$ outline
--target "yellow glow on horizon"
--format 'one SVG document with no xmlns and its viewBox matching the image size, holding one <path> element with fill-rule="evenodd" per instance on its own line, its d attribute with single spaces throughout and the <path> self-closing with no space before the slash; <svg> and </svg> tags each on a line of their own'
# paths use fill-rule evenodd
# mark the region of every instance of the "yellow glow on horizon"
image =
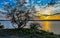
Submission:
<svg viewBox="0 0 60 38">
<path fill-rule="evenodd" d="M 49 16 L 44 16 L 44 14 L 49 15 L 51 14 L 51 11 L 47 10 L 41 13 L 39 11 L 36 15 L 36 16 L 40 16 L 40 18 L 38 19 L 42 20 L 42 19 L 46 20 L 50 18 Z M 42 29 L 46 31 L 50 31 L 49 32 L 51 31 L 50 22 L 47 21 L 43 23 L 44 25 Z"/>
<path fill-rule="evenodd" d="M 38 18 L 33 19 L 35 20 L 60 20 L 60 15 L 56 15 L 50 16 L 43 16 L 46 15 L 51 15 L 52 14 L 51 10 L 46 10 L 42 12 L 38 12 L 37 11 L 36 16 L 41 16 Z M 52 23 L 48 21 L 43 22 L 44 26 L 42 28 L 43 30 L 51 32 L 51 29 L 52 31 L 50 24 Z"/>
<path fill-rule="evenodd" d="M 60 15 L 56 15 L 50 16 L 43 16 L 46 15 L 51 15 L 52 14 L 51 11 L 47 10 L 43 12 L 38 12 L 37 11 L 36 16 L 41 16 L 39 18 L 35 18 L 35 20 L 60 20 Z"/>
</svg>

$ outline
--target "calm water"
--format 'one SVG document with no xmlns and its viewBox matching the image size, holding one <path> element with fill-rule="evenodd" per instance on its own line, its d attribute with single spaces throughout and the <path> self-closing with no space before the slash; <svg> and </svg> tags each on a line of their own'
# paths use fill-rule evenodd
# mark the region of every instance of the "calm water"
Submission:
<svg viewBox="0 0 60 38">
<path fill-rule="evenodd" d="M 37 22 L 41 24 L 39 25 L 41 25 L 43 30 L 48 31 L 54 32 L 56 34 L 60 34 L 60 21 L 34 21 L 34 23 Z M 30 25 L 28 24 L 33 23 L 33 21 L 31 21 L 27 24 Z M 28 25 L 28 27 L 29 27 L 29 26 Z"/>
<path fill-rule="evenodd" d="M 60 34 L 60 21 L 44 21 L 39 23 L 43 26 L 43 29 L 47 31 L 51 31 L 55 33 L 56 34 Z"/>
<path fill-rule="evenodd" d="M 39 24 L 41 25 L 43 30 L 48 31 L 54 32 L 56 34 L 60 34 L 60 21 L 34 21 L 35 22 L 41 23 Z M 5 27 L 6 28 L 13 28 L 11 22 L 7 21 L 0 21 Z M 29 36 L 23 36 L 25 37 L 21 36 L 0 36 L 0 38 L 24 38 Z M 28 24 L 33 22 L 33 21 L 29 21 Z M 8 27 L 8 25 L 9 25 L 9 26 Z M 27 27 L 28 27 L 28 26 L 27 25 Z"/>
<path fill-rule="evenodd" d="M 40 23 L 40 24 L 44 30 L 49 31 L 51 31 L 57 34 L 60 34 L 60 21 L 34 21 L 34 24 L 36 22 Z M 2 24 L 2 26 L 3 24 L 5 28 L 13 28 L 13 27 L 10 21 L 0 21 Z M 31 23 L 33 23 L 33 21 L 29 21 L 27 25 L 29 25 Z M 28 27 L 30 26 L 26 26 Z"/>
</svg>

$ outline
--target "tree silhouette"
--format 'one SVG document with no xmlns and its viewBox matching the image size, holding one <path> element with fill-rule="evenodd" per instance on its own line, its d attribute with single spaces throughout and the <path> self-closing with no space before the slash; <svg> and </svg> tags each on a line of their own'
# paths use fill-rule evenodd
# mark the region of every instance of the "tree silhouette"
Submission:
<svg viewBox="0 0 60 38">
<path fill-rule="evenodd" d="M 38 27 L 42 28 L 39 23 L 31 23 L 30 26 L 31 29 L 37 29 Z"/>
<path fill-rule="evenodd" d="M 21 1 L 22 0 L 18 0 L 16 4 L 16 7 L 12 6 L 10 3 L 6 4 L 4 4 L 5 8 L 4 6 L 4 10 L 8 11 L 7 12 L 7 18 L 10 18 L 11 22 L 11 23 L 16 24 L 18 25 L 18 29 L 19 28 L 26 26 L 26 22 L 28 21 L 25 21 L 29 19 L 29 14 L 28 16 L 29 12 L 30 11 L 24 11 L 20 8 L 24 6 L 26 9 L 27 7 L 23 5 L 26 4 L 25 0 L 22 4 Z M 23 25 L 25 26 L 22 26 Z"/>
<path fill-rule="evenodd" d="M 7 19 L 8 17 L 11 21 L 12 25 L 15 24 L 17 24 L 18 28 L 24 28 L 22 27 L 26 26 L 26 24 L 30 18 L 29 13 L 30 15 L 29 11 L 31 9 L 28 9 L 28 7 L 23 4 L 27 4 L 27 2 L 23 1 L 25 2 L 21 3 L 21 0 L 18 0 L 15 6 L 17 7 L 12 6 L 10 3 L 3 5 L 5 6 L 4 9 L 5 10 L 7 11 Z M 24 7 L 27 8 L 28 10 L 24 10 L 20 8 Z"/>
<path fill-rule="evenodd" d="M 4 27 L 5 26 L 0 23 L 0 29 L 3 29 Z"/>
</svg>

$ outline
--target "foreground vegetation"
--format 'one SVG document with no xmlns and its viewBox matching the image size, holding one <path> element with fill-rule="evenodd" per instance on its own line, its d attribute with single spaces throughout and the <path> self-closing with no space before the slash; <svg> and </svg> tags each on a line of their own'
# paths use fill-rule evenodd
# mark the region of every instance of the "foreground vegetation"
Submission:
<svg viewBox="0 0 60 38">
<path fill-rule="evenodd" d="M 42 30 L 30 29 L 25 29 L 22 28 L 18 29 L 6 29 L 0 30 L 0 36 L 8 36 L 13 35 L 21 37 L 19 36 L 21 36 L 25 38 L 60 38 L 60 36 L 55 34 L 51 32 L 50 33 Z"/>
</svg>

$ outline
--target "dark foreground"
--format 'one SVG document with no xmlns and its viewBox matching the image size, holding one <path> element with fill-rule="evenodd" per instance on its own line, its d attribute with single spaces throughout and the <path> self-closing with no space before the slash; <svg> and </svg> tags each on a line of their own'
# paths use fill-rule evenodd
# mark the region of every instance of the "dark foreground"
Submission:
<svg viewBox="0 0 60 38">
<path fill-rule="evenodd" d="M 60 38 L 60 35 L 57 35 L 51 32 L 50 33 L 42 30 L 38 30 L 34 29 L 35 30 L 29 29 L 25 29 L 21 28 L 19 29 L 6 29 L 0 30 L 0 38 Z"/>
</svg>

